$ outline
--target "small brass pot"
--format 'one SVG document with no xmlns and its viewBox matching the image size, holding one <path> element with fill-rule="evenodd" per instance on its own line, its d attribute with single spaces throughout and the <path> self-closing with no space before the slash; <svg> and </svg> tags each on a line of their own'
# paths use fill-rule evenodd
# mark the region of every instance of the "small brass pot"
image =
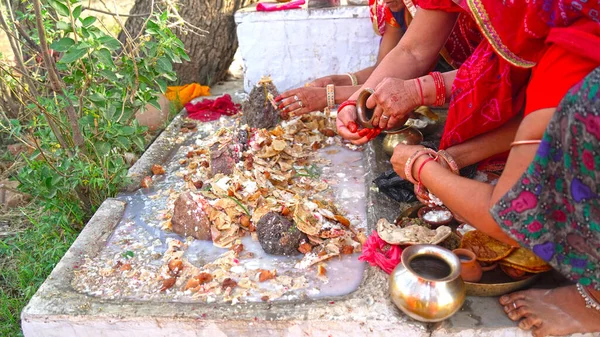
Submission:
<svg viewBox="0 0 600 337">
<path fill-rule="evenodd" d="M 457 256 L 447 249 L 434 245 L 411 245 L 402 252 L 401 262 L 394 270 L 390 276 L 389 283 L 389 290 L 391 298 L 395 305 L 406 314 L 416 320 L 424 322 L 437 322 L 447 319 L 460 309 L 466 298 L 466 285 L 460 276 L 461 270 L 460 262 Z"/>
<path fill-rule="evenodd" d="M 368 99 L 374 92 L 372 89 L 364 89 L 359 95 L 356 104 L 357 113 L 357 117 L 359 124 L 365 128 L 373 128 L 372 120 L 374 115 L 374 109 L 368 109 L 366 103 Z M 392 130 L 382 130 L 382 133 L 391 133 L 402 130 L 403 128 Z M 408 114 L 402 123 L 404 125 L 408 119 Z"/>
<path fill-rule="evenodd" d="M 423 140 L 423 136 L 421 132 L 416 129 L 407 126 L 395 131 L 391 131 L 384 137 L 383 144 L 383 150 L 387 155 L 392 156 L 394 151 L 395 147 L 400 144 L 409 145 L 416 145 L 420 144 Z"/>
</svg>

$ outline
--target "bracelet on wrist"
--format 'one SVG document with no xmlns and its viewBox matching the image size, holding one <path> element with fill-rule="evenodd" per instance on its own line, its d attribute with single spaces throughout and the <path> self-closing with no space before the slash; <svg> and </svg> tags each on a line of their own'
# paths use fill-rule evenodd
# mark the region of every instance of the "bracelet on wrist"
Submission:
<svg viewBox="0 0 600 337">
<path fill-rule="evenodd" d="M 332 108 L 335 106 L 335 86 L 332 84 L 328 84 L 326 87 L 326 101 L 327 107 L 331 109 Z"/>
<path fill-rule="evenodd" d="M 428 148 L 423 148 L 423 149 L 415 151 L 407 160 L 404 167 L 406 179 L 415 185 L 419 183 L 414 179 L 412 172 L 412 170 L 415 160 L 419 157 L 423 155 L 427 155 L 433 158 L 437 157 L 437 153 L 433 150 Z"/>
<path fill-rule="evenodd" d="M 353 86 L 357 86 L 358 85 L 358 81 L 356 75 L 353 73 L 347 73 L 344 75 L 346 75 L 350 78 L 351 82 L 352 87 Z"/>
<path fill-rule="evenodd" d="M 441 150 L 436 153 L 439 155 L 440 159 L 441 158 L 446 162 L 450 169 L 454 174 L 460 175 L 460 171 L 458 166 L 456 162 L 452 156 L 446 151 L 445 150 Z"/>
<path fill-rule="evenodd" d="M 434 104 L 434 106 L 442 106 L 445 104 L 446 98 L 446 90 L 445 83 L 443 77 L 443 75 L 439 72 L 430 72 L 429 75 L 432 76 L 434 82 L 436 94 L 436 98 Z"/>
</svg>

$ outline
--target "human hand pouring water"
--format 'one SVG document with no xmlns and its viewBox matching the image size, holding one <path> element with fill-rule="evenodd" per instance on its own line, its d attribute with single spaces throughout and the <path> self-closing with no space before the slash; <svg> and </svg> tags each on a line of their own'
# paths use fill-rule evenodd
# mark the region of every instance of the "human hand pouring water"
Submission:
<svg viewBox="0 0 600 337">
<path fill-rule="evenodd" d="M 391 133 L 399 131 L 407 121 L 408 117 L 408 112 L 412 111 L 412 104 L 409 108 L 405 103 L 400 106 L 389 106 L 381 104 L 386 101 L 382 95 L 371 89 L 364 89 L 359 95 L 357 101 L 349 100 L 341 104 L 339 108 L 336 123 L 339 134 L 344 138 L 349 140 L 356 145 L 362 145 L 375 138 L 381 133 Z M 401 113 L 390 115 L 383 112 L 391 109 L 397 110 Z M 388 92 L 385 90 L 380 90 L 378 85 L 378 90 L 382 92 Z"/>
</svg>

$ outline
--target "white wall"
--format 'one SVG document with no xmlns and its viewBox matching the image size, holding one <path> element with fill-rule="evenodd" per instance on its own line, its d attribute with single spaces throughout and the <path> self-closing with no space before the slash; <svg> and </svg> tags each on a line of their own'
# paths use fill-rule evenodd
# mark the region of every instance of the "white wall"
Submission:
<svg viewBox="0 0 600 337">
<path fill-rule="evenodd" d="M 374 33 L 370 20 L 367 6 L 342 6 L 333 8 L 317 9 L 301 9 L 271 12 L 256 12 L 253 7 L 240 10 L 235 15 L 240 54 L 244 65 L 244 89 L 248 93 L 263 75 L 270 75 L 280 92 L 303 85 L 308 81 L 322 76 L 356 71 L 372 65 L 376 62 L 378 47 L 380 38 Z"/>
</svg>

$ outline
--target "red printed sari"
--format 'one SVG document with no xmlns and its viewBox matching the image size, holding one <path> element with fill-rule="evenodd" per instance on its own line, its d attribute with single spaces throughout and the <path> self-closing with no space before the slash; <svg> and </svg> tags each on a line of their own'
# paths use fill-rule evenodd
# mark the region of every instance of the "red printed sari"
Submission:
<svg viewBox="0 0 600 337">
<path fill-rule="evenodd" d="M 452 88 L 452 94 L 446 125 L 440 147 L 447 148 L 497 128 L 519 113 L 525 105 L 525 90 L 532 70 L 549 49 L 548 42 L 558 44 L 566 42 L 586 47 L 567 51 L 588 59 L 600 58 L 599 43 L 591 46 L 584 41 L 597 41 L 598 33 L 598 3 L 593 1 L 586 2 L 571 0 L 543 0 L 535 1 L 513 0 L 456 0 L 456 4 L 450 0 L 417 0 L 417 6 L 426 9 L 464 11 L 475 21 L 484 37 L 471 56 L 459 69 Z M 548 101 L 547 95 L 529 90 L 528 94 Z M 572 84 L 560 82 L 555 85 L 567 88 L 558 90 L 565 93 Z M 583 78 L 586 67 L 581 67 L 580 72 L 576 77 Z M 567 64 L 567 69 L 562 69 L 566 73 L 572 71 Z M 555 98 L 557 104 L 562 97 Z"/>
</svg>

